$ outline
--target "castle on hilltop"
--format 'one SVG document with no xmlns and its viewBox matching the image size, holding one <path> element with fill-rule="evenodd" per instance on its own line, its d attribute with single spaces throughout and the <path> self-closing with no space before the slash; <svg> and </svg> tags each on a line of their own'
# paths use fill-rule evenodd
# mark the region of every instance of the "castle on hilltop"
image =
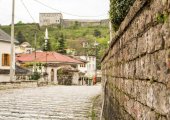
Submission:
<svg viewBox="0 0 170 120">
<path fill-rule="evenodd" d="M 39 18 L 39 22 L 40 26 L 45 26 L 56 25 L 60 25 L 64 27 L 70 27 L 75 25 L 76 24 L 83 27 L 94 26 L 108 26 L 109 22 L 109 20 L 108 19 L 100 20 L 95 20 L 79 19 L 63 19 L 63 15 L 60 13 L 40 13 Z"/>
</svg>

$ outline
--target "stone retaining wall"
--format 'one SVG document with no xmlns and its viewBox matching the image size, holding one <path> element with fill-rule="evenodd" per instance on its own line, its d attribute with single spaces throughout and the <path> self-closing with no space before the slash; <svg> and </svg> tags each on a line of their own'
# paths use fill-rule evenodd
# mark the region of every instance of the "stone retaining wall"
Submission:
<svg viewBox="0 0 170 120">
<path fill-rule="evenodd" d="M 105 102 L 104 115 L 106 120 L 129 120 L 133 119 L 140 120 L 170 120 L 170 14 L 170 0 L 136 0 L 136 1 L 126 17 L 112 41 L 110 46 L 108 50 L 104 56 L 102 60 L 102 70 L 103 76 L 102 78 L 103 84 L 106 79 L 107 81 L 105 92 L 106 93 Z"/>
</svg>

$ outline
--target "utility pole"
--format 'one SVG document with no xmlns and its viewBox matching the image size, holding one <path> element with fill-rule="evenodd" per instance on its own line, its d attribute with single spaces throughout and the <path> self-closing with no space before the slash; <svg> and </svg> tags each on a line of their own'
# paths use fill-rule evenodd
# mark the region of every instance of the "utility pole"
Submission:
<svg viewBox="0 0 170 120">
<path fill-rule="evenodd" d="M 35 31 L 35 33 L 34 37 L 35 41 L 34 40 L 35 44 L 34 42 L 35 55 L 34 66 L 34 72 L 36 72 L 36 48 L 37 36 L 37 31 Z"/>
<path fill-rule="evenodd" d="M 14 24 L 15 10 L 15 0 L 13 0 L 12 3 L 12 16 L 11 31 L 11 50 L 10 65 L 10 81 L 13 81 L 14 80 L 15 70 L 15 61 L 14 63 L 15 58 L 14 45 Z"/>
<path fill-rule="evenodd" d="M 37 37 L 37 31 L 35 31 L 35 36 L 34 37 L 35 41 L 34 46 L 35 44 L 35 60 L 36 58 L 36 49 Z"/>
</svg>

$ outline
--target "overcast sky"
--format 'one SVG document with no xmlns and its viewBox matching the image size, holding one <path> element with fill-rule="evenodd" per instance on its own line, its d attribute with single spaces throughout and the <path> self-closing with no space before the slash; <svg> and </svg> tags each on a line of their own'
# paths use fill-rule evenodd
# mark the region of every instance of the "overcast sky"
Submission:
<svg viewBox="0 0 170 120">
<path fill-rule="evenodd" d="M 109 0 L 24 0 L 23 1 L 25 5 L 28 9 L 33 18 L 31 18 L 21 1 L 23 0 L 14 0 L 17 2 L 15 4 L 16 8 L 15 15 L 15 23 L 19 21 L 23 21 L 24 23 L 33 22 L 33 20 L 34 18 L 35 20 L 35 22 L 39 22 L 39 13 L 46 12 L 60 12 L 69 13 L 67 14 L 63 14 L 64 19 L 104 19 L 108 18 L 109 4 Z M 11 22 L 11 14 L 12 4 L 12 0 L 0 0 L 0 24 L 10 24 Z M 44 4 L 43 5 L 37 2 L 35 1 L 39 1 Z M 87 17 L 77 17 L 79 16 L 89 16 Z M 52 8 L 49 8 L 45 6 L 44 5 L 51 7 Z M 74 15 L 69 15 L 69 14 L 73 14 Z M 53 8 L 55 9 L 50 9 Z M 53 10 L 56 9 L 58 10 Z"/>
</svg>

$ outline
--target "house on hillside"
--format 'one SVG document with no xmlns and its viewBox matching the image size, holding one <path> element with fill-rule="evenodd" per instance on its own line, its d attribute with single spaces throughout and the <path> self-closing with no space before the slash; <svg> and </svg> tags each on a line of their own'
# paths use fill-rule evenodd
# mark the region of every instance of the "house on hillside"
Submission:
<svg viewBox="0 0 170 120">
<path fill-rule="evenodd" d="M 23 44 L 17 45 L 15 47 L 15 52 L 16 54 L 27 53 L 32 53 L 34 50 L 35 49 L 31 47 L 30 43 L 26 42 L 21 43 Z"/>
<path fill-rule="evenodd" d="M 2 30 L 0 28 L 0 82 L 9 81 L 10 79 L 9 72 L 10 74 L 10 61 L 11 45 L 11 39 L 10 35 L 9 35 Z M 16 40 L 15 42 L 17 42 Z"/>
<path fill-rule="evenodd" d="M 26 66 L 27 68 L 29 67 L 34 72 L 36 71 L 42 74 L 47 73 L 48 77 L 47 78 L 48 82 L 57 84 L 59 83 L 63 83 L 65 82 L 61 82 L 61 79 L 63 79 L 69 77 L 69 79 L 73 79 L 74 77 L 74 81 L 76 78 L 78 82 L 79 77 L 76 77 L 79 71 L 77 69 L 77 65 L 82 64 L 84 63 L 80 61 L 70 57 L 54 52 L 36 52 L 36 55 L 35 53 L 27 54 L 18 54 L 16 58 L 17 63 L 21 65 L 19 66 Z M 63 69 L 67 72 L 64 73 L 66 73 L 69 71 L 73 72 L 72 73 L 71 76 L 67 76 L 67 74 L 64 74 L 61 76 L 61 74 L 59 73 L 63 72 L 63 71 L 60 70 Z M 69 68 L 68 71 L 64 68 Z M 60 78 L 60 82 L 58 78 L 60 77 Z M 36 64 L 36 67 L 33 66 Z"/>
</svg>

